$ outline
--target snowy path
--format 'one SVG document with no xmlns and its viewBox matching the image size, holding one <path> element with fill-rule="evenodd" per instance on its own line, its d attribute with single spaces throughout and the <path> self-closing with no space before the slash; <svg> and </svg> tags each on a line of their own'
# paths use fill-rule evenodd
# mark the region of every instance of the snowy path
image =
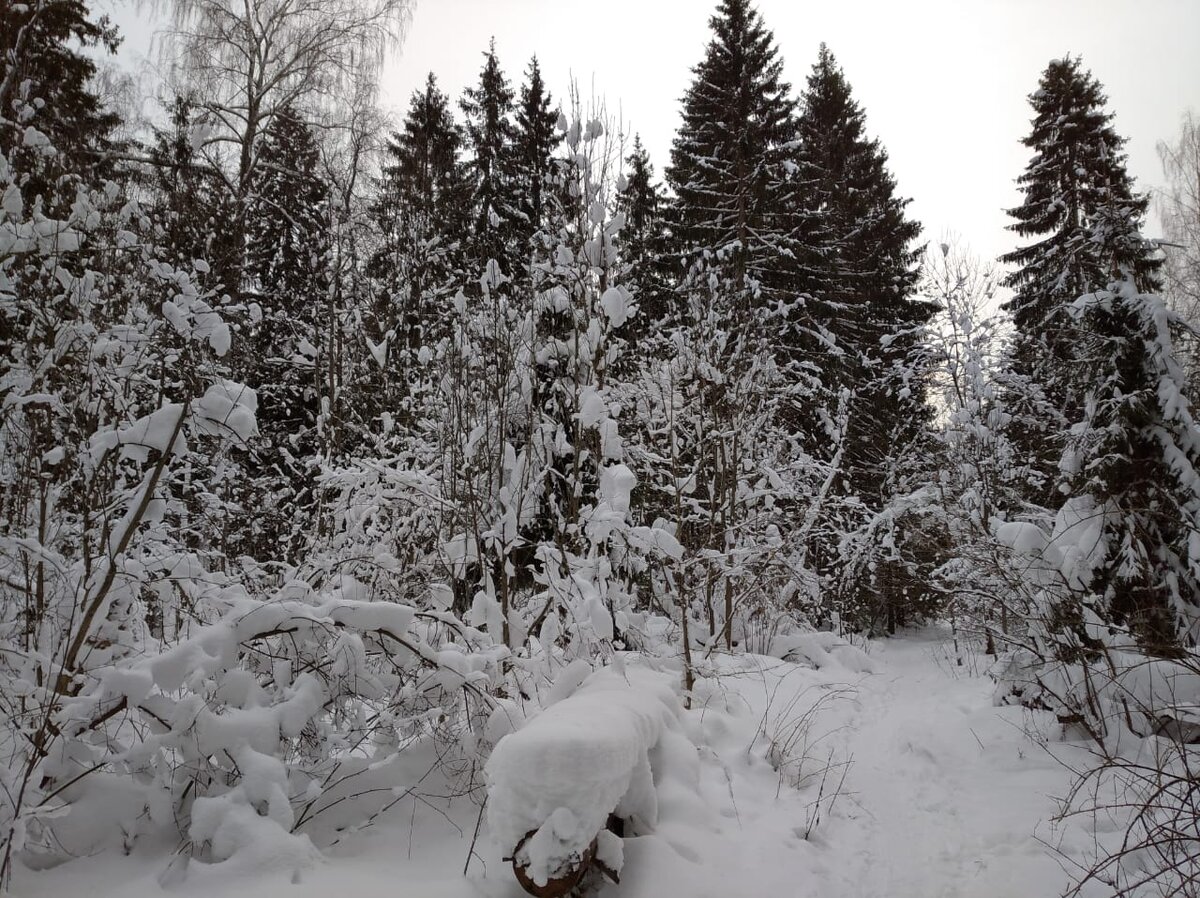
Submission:
<svg viewBox="0 0 1200 898">
<path fill-rule="evenodd" d="M 854 761 L 844 785 L 851 798 L 825 836 L 836 858 L 823 865 L 829 877 L 824 888 L 813 893 L 828 896 L 887 896 L 891 898 L 999 898 L 1059 895 L 1067 879 L 1054 856 L 1034 836 L 1050 837 L 1046 821 L 1056 810 L 1052 795 L 1062 795 L 1069 779 L 1063 768 L 1024 735 L 1031 722 L 1019 708 L 994 708 L 990 702 L 991 683 L 986 678 L 957 674 L 938 643 L 917 636 L 888 641 L 876 650 L 885 670 L 860 684 L 857 717 L 844 743 Z"/>
<path fill-rule="evenodd" d="M 871 656 L 880 672 L 864 675 L 835 663 L 816 671 L 763 657 L 724 659 L 715 676 L 698 684 L 696 708 L 687 715 L 689 736 L 701 746 L 698 753 L 666 759 L 658 786 L 660 818 L 654 833 L 627 840 L 622 884 L 593 887 L 588 898 L 938 898 L 1054 898 L 1068 881 L 1053 854 L 1034 838 L 1052 836 L 1046 821 L 1069 782 L 1068 773 L 1024 733 L 1031 720 L 1020 708 L 993 708 L 988 678 L 956 673 L 935 634 L 927 632 L 875 644 Z M 301 872 L 218 865 L 163 888 L 158 878 L 165 864 L 162 849 L 84 858 L 41 874 L 23 873 L 13 886 L 17 898 L 54 898 L 74 894 L 136 898 L 321 898 L 341 894 L 364 898 L 521 898 L 523 894 L 485 830 L 466 879 L 461 875 L 477 813 L 468 801 L 441 803 L 432 795 L 350 840 L 324 862 Z M 834 760 L 852 758 L 841 792 L 807 840 L 804 836 L 821 775 L 831 752 Z M 800 757 L 801 789 L 789 785 Z M 827 805 L 837 775 L 825 784 Z M 1056 753 L 1078 751 L 1058 743 Z M 770 744 L 782 747 L 771 762 Z"/>
</svg>

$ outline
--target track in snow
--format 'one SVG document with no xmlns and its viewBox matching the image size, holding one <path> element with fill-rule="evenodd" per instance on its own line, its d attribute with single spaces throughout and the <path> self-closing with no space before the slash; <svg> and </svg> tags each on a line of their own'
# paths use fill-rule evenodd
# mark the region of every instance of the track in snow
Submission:
<svg viewBox="0 0 1200 898">
<path fill-rule="evenodd" d="M 1047 820 L 1057 811 L 1053 796 L 1065 793 L 1071 775 L 1025 733 L 1030 726 L 1047 726 L 1046 716 L 1031 716 L 1020 708 L 991 706 L 991 681 L 956 668 L 936 633 L 891 639 L 877 646 L 876 656 L 883 662 L 883 673 L 864 679 L 859 686 L 857 719 L 846 734 L 845 749 L 854 759 L 845 784 L 849 799 L 823 836 L 832 856 L 823 865 L 829 879 L 812 894 L 832 898 L 875 896 L 890 898 L 1037 898 L 1059 894 L 1068 882 L 1055 854 L 1039 840 L 1053 838 Z"/>
</svg>

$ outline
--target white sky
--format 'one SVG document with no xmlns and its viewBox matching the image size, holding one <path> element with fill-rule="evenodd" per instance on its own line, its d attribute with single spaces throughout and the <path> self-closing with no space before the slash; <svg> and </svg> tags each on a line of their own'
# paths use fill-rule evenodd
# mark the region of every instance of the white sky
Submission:
<svg viewBox="0 0 1200 898">
<path fill-rule="evenodd" d="M 1029 157 L 1018 141 L 1027 134 L 1031 113 L 1026 99 L 1050 58 L 1078 53 L 1106 89 L 1118 132 L 1128 138 L 1129 167 L 1143 191 L 1162 183 L 1155 142 L 1176 137 L 1180 118 L 1188 107 L 1200 111 L 1200 0 L 826 0 L 758 0 L 757 6 L 774 33 L 794 89 L 800 90 L 822 40 L 831 45 L 867 115 L 868 131 L 883 141 L 902 194 L 913 199 L 911 213 L 924 224 L 926 240 L 955 232 L 980 255 L 992 257 L 1016 245 L 1002 210 L 1019 202 L 1014 183 Z M 404 44 L 384 70 L 382 86 L 385 104 L 402 116 L 411 93 L 432 69 L 452 97 L 476 79 L 489 38 L 495 36 L 499 58 L 515 88 L 531 55 L 536 52 L 555 97 L 564 97 L 570 77 L 578 78 L 583 94 L 606 97 L 609 112 L 619 112 L 630 132 L 639 131 L 660 176 L 679 117 L 679 101 L 705 48 L 714 0 L 418 0 Z M 125 54 L 131 62 L 146 49 L 147 15 L 116 0 L 106 0 L 129 39 Z"/>
</svg>

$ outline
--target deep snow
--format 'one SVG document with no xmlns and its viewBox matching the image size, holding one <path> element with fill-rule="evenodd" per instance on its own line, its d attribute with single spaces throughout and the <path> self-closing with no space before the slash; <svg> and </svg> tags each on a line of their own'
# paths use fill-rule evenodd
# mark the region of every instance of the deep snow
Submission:
<svg viewBox="0 0 1200 898">
<path fill-rule="evenodd" d="M 654 760 L 659 816 L 654 833 L 626 840 L 621 886 L 595 881 L 591 890 L 604 898 L 786 896 L 790 898 L 919 898 L 1058 895 L 1069 881 L 1049 843 L 1061 838 L 1047 823 L 1072 776 L 1061 762 L 1082 763 L 1082 748 L 1062 741 L 1053 719 L 1015 707 L 992 707 L 992 683 L 976 670 L 983 660 L 972 656 L 964 668 L 954 665 L 942 632 L 929 630 L 870 645 L 871 664 L 841 663 L 829 655 L 820 670 L 760 656 L 716 658 L 696 685 L 693 708 L 682 715 L 683 729 L 698 749 L 678 739 Z M 479 814 L 470 800 L 447 798 L 439 784 L 429 781 L 374 826 L 346 838 L 323 859 L 310 864 L 260 853 L 253 864 L 198 865 L 163 876 L 170 846 L 139 845 L 129 857 L 111 852 L 40 872 L 18 870 L 12 892 L 22 898 L 60 898 L 65 895 L 313 898 L 352 894 L 356 898 L 515 898 L 523 894 L 485 825 L 465 879 L 462 874 Z M 411 777 L 428 760 L 413 756 Z"/>
</svg>

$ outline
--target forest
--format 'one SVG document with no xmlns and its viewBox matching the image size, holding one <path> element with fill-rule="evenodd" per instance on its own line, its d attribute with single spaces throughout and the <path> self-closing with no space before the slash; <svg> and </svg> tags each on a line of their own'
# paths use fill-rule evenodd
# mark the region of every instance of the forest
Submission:
<svg viewBox="0 0 1200 898">
<path fill-rule="evenodd" d="M 652 847 L 712 770 L 736 793 L 730 758 L 754 755 L 796 799 L 803 850 L 832 850 L 813 834 L 845 827 L 852 762 L 807 735 L 827 704 L 932 628 L 952 674 L 969 668 L 1016 730 L 1040 727 L 1075 755 L 1057 819 L 1092 821 L 1061 890 L 1078 895 L 1200 895 L 1200 436 L 1189 401 L 1200 393 L 1200 123 L 1192 113 L 1159 148 L 1170 189 L 1155 199 L 1162 235 L 1146 232 L 1151 200 L 1128 173 L 1120 128 L 1085 60 L 1068 54 L 1031 73 L 1025 171 L 985 173 L 1018 180 L 1022 203 L 1008 211 L 1014 249 L 994 261 L 922 231 L 834 51 L 823 44 L 801 85 L 788 84 L 774 34 L 750 0 L 718 0 L 689 81 L 669 159 L 655 160 L 600 99 L 552 94 L 537 58 L 507 71 L 493 42 L 465 94 L 449 97 L 433 72 L 396 119 L 379 104 L 379 67 L 407 36 L 408 0 L 170 0 L 166 40 L 175 61 L 149 126 L 123 116 L 120 85 L 97 63 L 122 37 L 83 0 L 0 0 L 0 891 L 34 894 L 38 874 L 128 855 L 150 858 L 153 889 L 224 889 L 265 867 L 293 877 L 394 818 L 434 807 L 466 828 L 452 866 L 489 858 L 477 895 L 648 894 Z M 745 738 L 727 753 L 696 715 L 717 697 Z M 771 695 L 749 718 L 732 711 L 738 689 Z M 775 691 L 806 683 L 781 715 Z M 744 884 L 721 895 L 784 894 Z"/>
</svg>

